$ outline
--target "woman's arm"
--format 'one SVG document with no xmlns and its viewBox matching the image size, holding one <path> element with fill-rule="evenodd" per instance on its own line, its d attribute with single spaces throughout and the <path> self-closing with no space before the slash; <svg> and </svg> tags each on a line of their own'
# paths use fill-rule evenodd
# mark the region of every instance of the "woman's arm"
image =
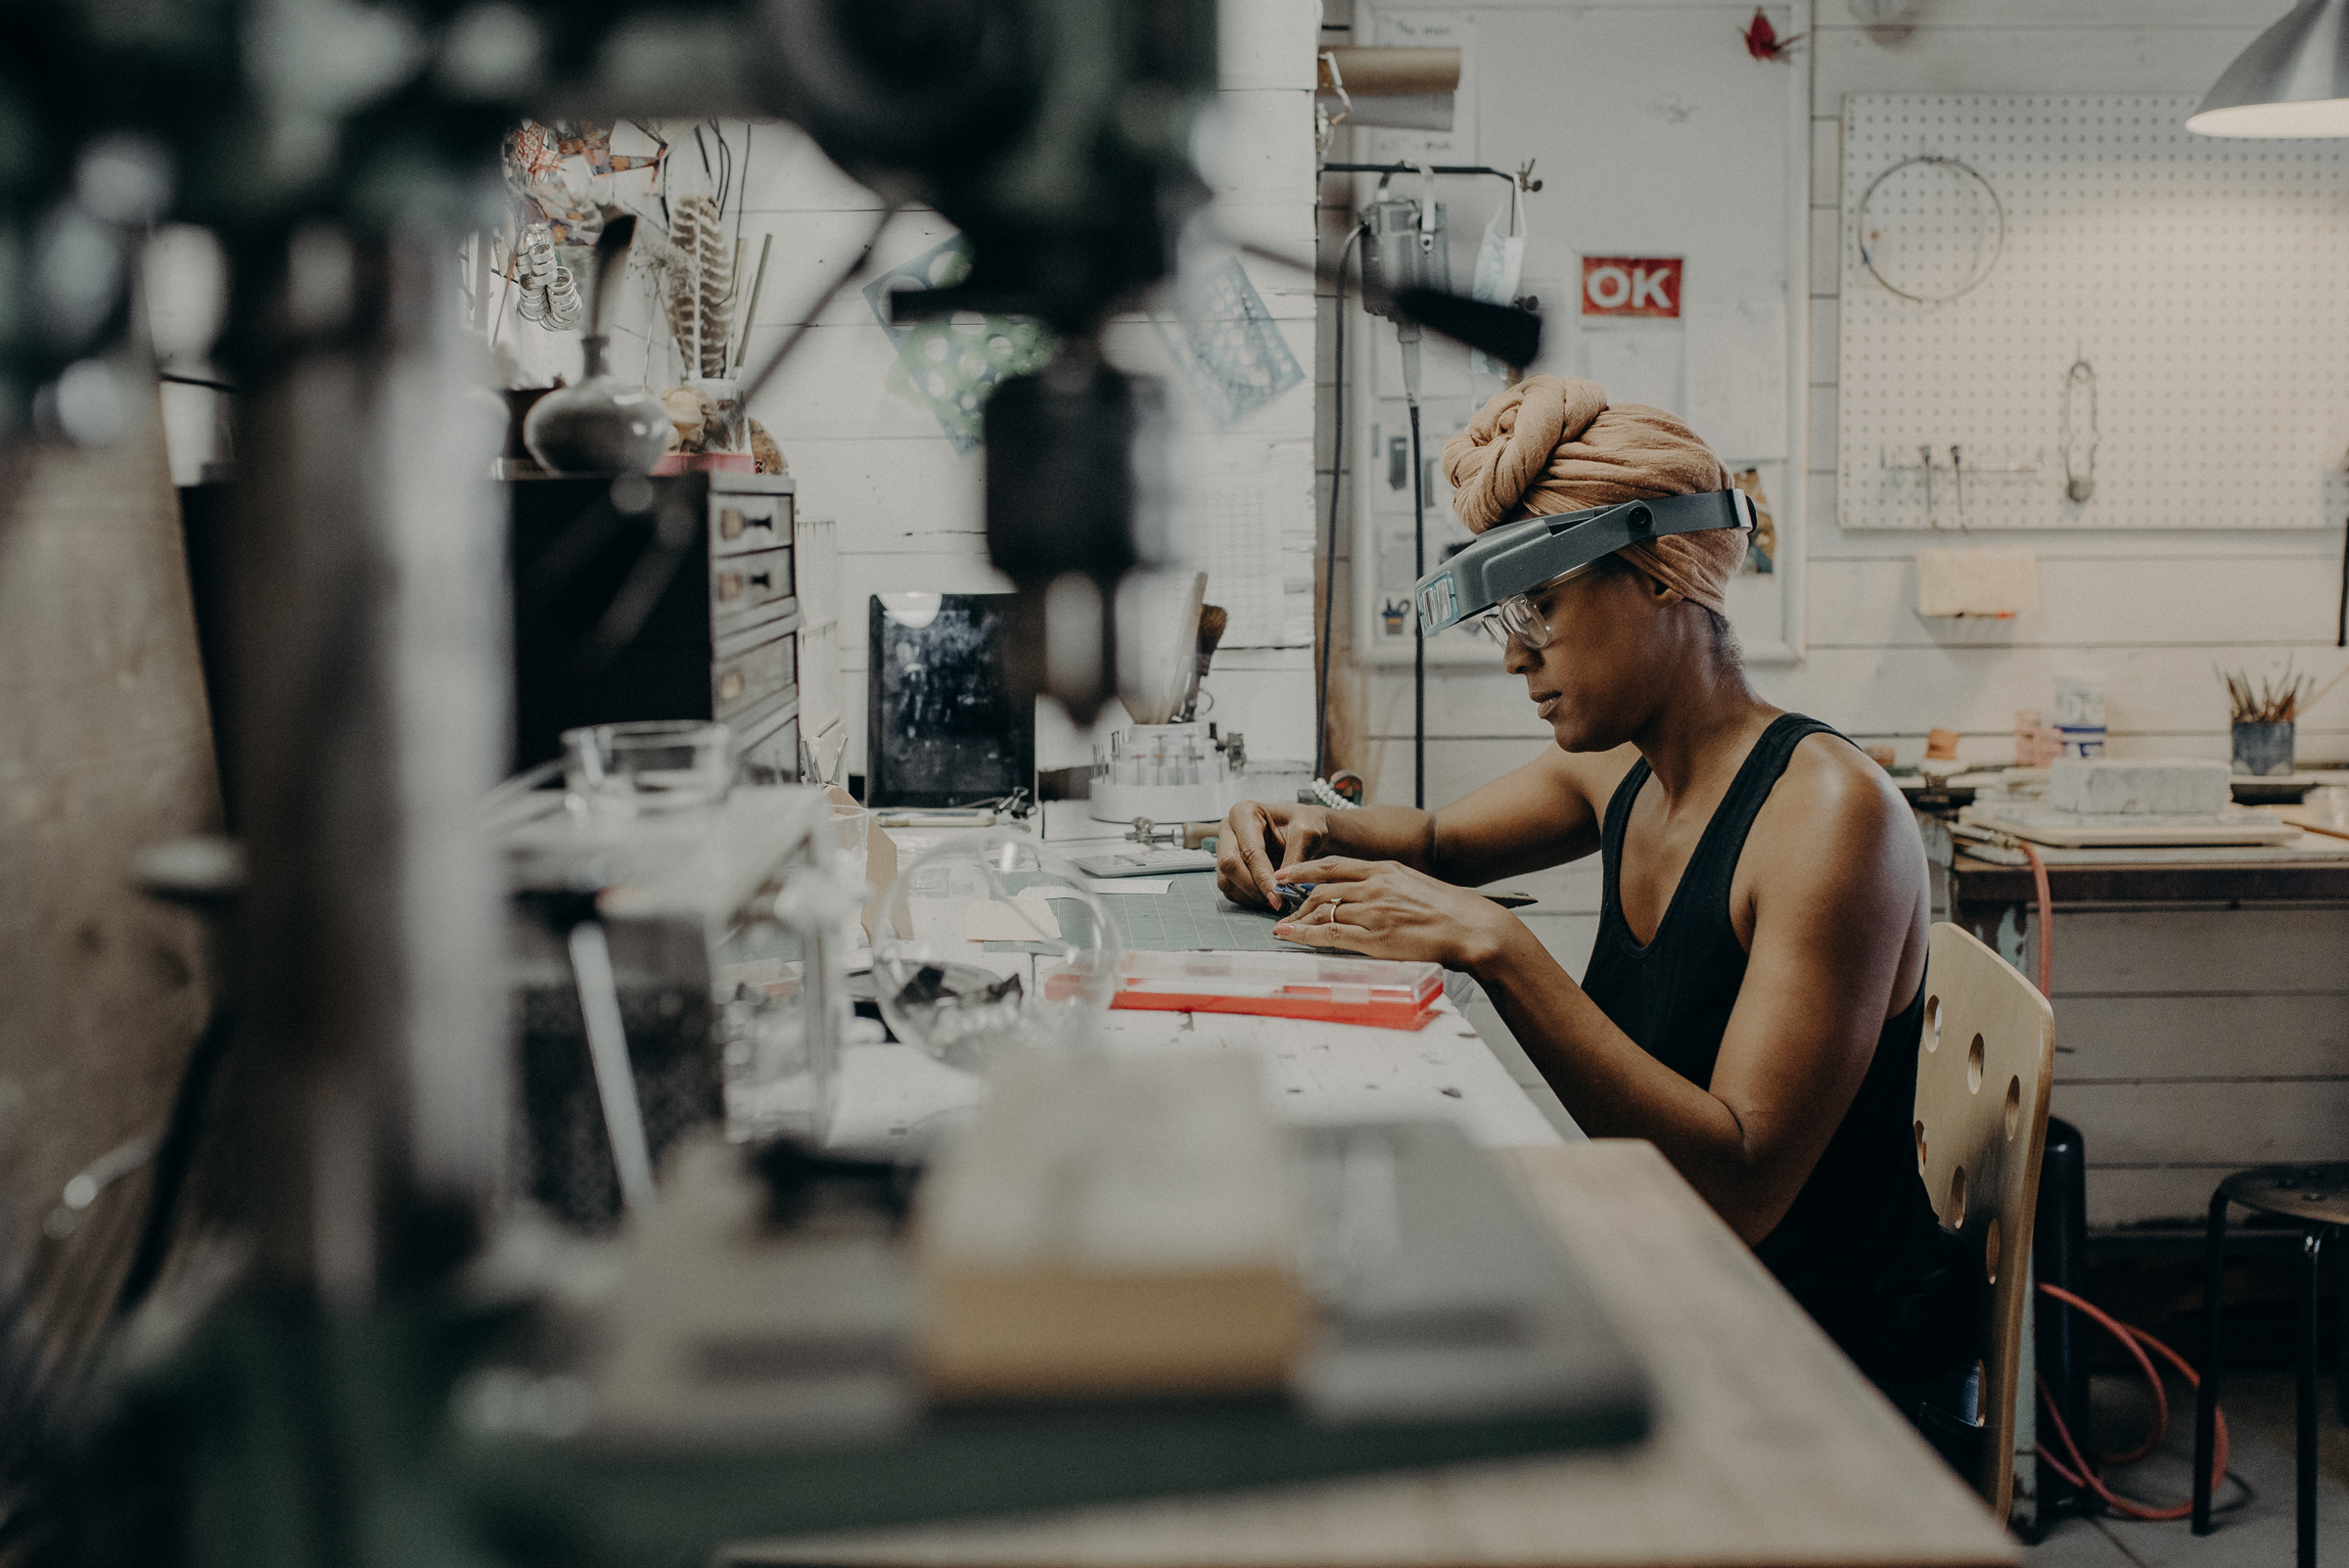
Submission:
<svg viewBox="0 0 2349 1568">
<path fill-rule="evenodd" d="M 1797 789 L 1775 791 L 1750 840 L 1738 880 L 1753 887 L 1749 966 L 1708 1087 L 1697 1085 L 1654 1058 L 1619 1030 L 1517 919 L 1483 899 L 1405 868 L 1344 860 L 1311 861 L 1290 868 L 1282 878 L 1319 884 L 1281 936 L 1382 957 L 1435 959 L 1475 975 L 1571 1115 L 1590 1134 L 1649 1138 L 1743 1238 L 1754 1242 L 1775 1228 L 1842 1120 L 1869 1064 L 1921 912 L 1922 853 L 1905 808 L 1847 768 L 1803 761 Z"/>
<path fill-rule="evenodd" d="M 1428 862 L 1418 867 L 1448 882 L 1470 888 L 1583 857 L 1598 850 L 1603 805 L 1637 757 L 1632 746 L 1593 756 L 1575 756 L 1548 745 L 1535 759 L 1434 814 Z"/>
<path fill-rule="evenodd" d="M 1575 758 L 1548 746 L 1540 757 L 1435 813 L 1400 807 L 1372 807 L 1341 811 L 1320 807 L 1241 803 L 1227 814 L 1218 841 L 1219 889 L 1235 902 L 1274 905 L 1276 872 L 1320 855 L 1394 862 L 1462 886 L 1475 886 L 1589 854 L 1598 847 L 1598 817 L 1592 803 L 1594 784 L 1603 784 L 1600 801 L 1631 763 L 1631 749 L 1595 758 Z"/>
</svg>

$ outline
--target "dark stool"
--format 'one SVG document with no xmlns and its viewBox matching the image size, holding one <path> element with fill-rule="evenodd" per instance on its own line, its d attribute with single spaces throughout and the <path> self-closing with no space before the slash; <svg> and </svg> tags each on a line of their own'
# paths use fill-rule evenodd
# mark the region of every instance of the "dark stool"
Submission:
<svg viewBox="0 0 2349 1568">
<path fill-rule="evenodd" d="M 2349 1225 L 2349 1162 L 2315 1165 L 2275 1165 L 2239 1172 L 2224 1179 L 2211 1199 L 2206 1248 L 2205 1309 L 2206 1326 L 2197 1407 L 2192 1525 L 2194 1535 L 2209 1534 L 2223 1267 L 2229 1203 L 2298 1222 L 2303 1229 L 2304 1332 L 2299 1354 L 2296 1449 L 2297 1562 L 2300 1568 L 2316 1568 L 2317 1392 L 2320 1314 L 2319 1283 L 2322 1246 L 2337 1226 Z M 2338 1397 L 2344 1419 L 2349 1419 L 2349 1351 L 2345 1351 Z"/>
</svg>

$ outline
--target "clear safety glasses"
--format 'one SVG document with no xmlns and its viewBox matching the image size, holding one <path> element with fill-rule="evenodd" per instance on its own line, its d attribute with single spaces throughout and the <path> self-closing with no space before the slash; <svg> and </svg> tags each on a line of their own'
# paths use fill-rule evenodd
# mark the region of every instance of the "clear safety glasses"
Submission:
<svg viewBox="0 0 2349 1568">
<path fill-rule="evenodd" d="M 1497 645 L 1504 647 L 1512 637 L 1532 652 L 1546 648 L 1554 633 L 1537 601 L 1546 597 L 1559 587 L 1589 571 L 1594 563 L 1574 569 L 1524 593 L 1512 594 L 1476 620 L 1476 624 Z"/>
</svg>

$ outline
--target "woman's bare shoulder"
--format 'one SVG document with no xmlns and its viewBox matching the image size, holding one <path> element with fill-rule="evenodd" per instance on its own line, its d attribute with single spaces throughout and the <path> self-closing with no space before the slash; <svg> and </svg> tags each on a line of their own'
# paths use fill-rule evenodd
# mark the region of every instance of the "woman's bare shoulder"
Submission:
<svg viewBox="0 0 2349 1568">
<path fill-rule="evenodd" d="M 1612 796 L 1640 758 L 1637 749 L 1629 743 L 1609 751 L 1594 753 L 1568 753 L 1553 745 L 1546 750 L 1536 765 L 1556 789 L 1580 799 L 1595 815 L 1602 818 Z"/>
<path fill-rule="evenodd" d="M 1875 761 L 1839 735 L 1815 732 L 1798 742 L 1781 778 L 1756 822 L 1757 836 L 1798 858 L 1826 849 L 1847 852 L 1861 843 L 1896 845 L 1905 851 L 1916 842 L 1912 811 L 1891 779 Z"/>
</svg>

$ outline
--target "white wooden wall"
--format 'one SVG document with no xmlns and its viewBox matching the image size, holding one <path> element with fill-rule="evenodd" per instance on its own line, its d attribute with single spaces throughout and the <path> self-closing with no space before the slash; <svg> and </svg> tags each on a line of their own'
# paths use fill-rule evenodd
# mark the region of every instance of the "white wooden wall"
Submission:
<svg viewBox="0 0 2349 1568">
<path fill-rule="evenodd" d="M 2013 711 L 2050 705 L 2052 671 L 2081 662 L 2103 669 L 2114 753 L 2227 757 L 2228 712 L 2212 664 L 2260 669 L 2295 654 L 2300 668 L 2328 675 L 2349 660 L 2331 646 L 2343 548 L 2339 526 L 2310 531 L 2048 530 L 1983 542 L 2035 545 L 2042 560 L 2044 612 L 2005 623 L 1928 622 L 1915 615 L 1914 537 L 1839 530 L 1835 511 L 1837 216 L 1841 112 L 1845 94 L 1892 91 L 2202 94 L 2235 54 L 2287 8 L 2284 0 L 1913 0 L 1903 24 L 1864 29 L 1838 0 L 1819 0 L 1815 36 L 1799 47 L 1793 68 L 1811 74 L 1814 117 L 1807 658 L 1797 667 L 1754 669 L 1755 684 L 1771 702 L 1831 721 L 1863 741 L 1888 741 L 1911 762 L 1934 725 L 1960 729 L 1966 757 L 2008 761 Z M 1537 752 L 1547 735 L 1524 700 L 1521 681 L 1497 671 L 1430 673 L 1430 805 L 1451 801 Z M 1362 738 L 1350 754 L 1373 778 L 1378 800 L 1409 800 L 1410 669 L 1347 669 L 1344 683 Z M 1595 923 L 1597 878 L 1587 872 L 1543 877 L 1544 939 L 1580 974 Z M 2300 721 L 2303 757 L 2349 756 L 2349 681 Z M 1324 342 L 1318 464 L 1325 487 L 1333 460 L 1328 430 L 1329 350 Z M 1617 173 L 1545 167 L 1547 202 L 1569 200 L 1573 181 Z M 1652 74 L 1661 98 L 1672 86 L 1671 61 L 1625 61 L 1625 70 Z M 1339 539 L 1340 604 L 1351 603 L 1347 540 Z M 1352 0 L 1328 0 L 1325 25 L 1349 23 Z M 1698 4 L 1698 0 L 1620 0 L 1635 5 Z M 1553 0 L 1504 0 L 1509 10 Z"/>
<path fill-rule="evenodd" d="M 837 520 L 843 614 L 840 648 L 850 770 L 863 770 L 867 595 L 878 590 L 990 591 L 1010 586 L 985 560 L 982 512 L 984 449 L 957 455 L 929 412 L 883 386 L 894 350 L 857 286 L 843 292 L 751 410 L 784 448 L 806 515 Z M 1303 256 L 1313 247 L 1313 0 L 1224 0 L 1221 36 L 1225 154 L 1215 176 L 1218 221 Z M 844 175 L 792 126 L 760 124 L 748 181 L 746 235 L 773 231 L 776 243 L 747 359 L 753 365 L 804 313 L 824 281 L 852 259 L 880 209 L 878 198 Z M 1186 430 L 1178 449 L 1188 464 L 1243 471 L 1261 485 L 1271 527 L 1303 527 L 1311 496 L 1313 397 L 1301 386 L 1220 433 Z M 1227 650 L 1208 682 L 1221 724 L 1247 733 L 1252 758 L 1311 760 L 1312 699 L 1310 649 Z M 1253 260 L 1247 270 L 1301 363 L 1311 363 L 1312 280 Z M 907 211 L 897 218 L 875 255 L 876 271 L 921 254 L 954 233 L 936 213 Z M 1108 351 L 1128 369 L 1174 377 L 1154 329 L 1139 319 L 1112 324 Z M 1039 715 L 1038 766 L 1049 768 L 1090 761 L 1090 744 L 1052 703 Z M 1177 380 L 1169 392 L 1179 409 L 1189 396 Z"/>
</svg>

